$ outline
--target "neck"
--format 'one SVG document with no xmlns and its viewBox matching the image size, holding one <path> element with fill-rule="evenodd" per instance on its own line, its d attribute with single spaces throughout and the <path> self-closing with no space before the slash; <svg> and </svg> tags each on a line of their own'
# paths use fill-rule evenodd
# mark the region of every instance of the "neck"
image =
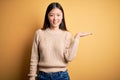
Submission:
<svg viewBox="0 0 120 80">
<path fill-rule="evenodd" d="M 51 30 L 59 30 L 59 27 L 50 27 Z"/>
</svg>

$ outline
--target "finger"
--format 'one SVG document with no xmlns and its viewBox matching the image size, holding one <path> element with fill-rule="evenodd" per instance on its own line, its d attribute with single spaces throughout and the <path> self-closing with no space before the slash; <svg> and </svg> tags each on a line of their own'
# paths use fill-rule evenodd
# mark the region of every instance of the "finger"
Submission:
<svg viewBox="0 0 120 80">
<path fill-rule="evenodd" d="M 80 37 L 89 36 L 87 35 L 92 35 L 92 33 L 82 33 L 81 32 Z"/>
<path fill-rule="evenodd" d="M 83 35 L 92 35 L 92 33 L 86 33 Z"/>
</svg>

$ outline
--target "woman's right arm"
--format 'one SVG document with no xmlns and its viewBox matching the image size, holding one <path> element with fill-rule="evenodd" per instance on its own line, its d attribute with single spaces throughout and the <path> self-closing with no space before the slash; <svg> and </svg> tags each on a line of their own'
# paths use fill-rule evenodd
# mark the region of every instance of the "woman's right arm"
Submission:
<svg viewBox="0 0 120 80">
<path fill-rule="evenodd" d="M 29 78 L 29 80 L 35 80 L 36 75 L 37 77 L 36 71 L 37 73 L 37 68 L 39 56 L 38 55 L 38 43 L 39 45 L 38 38 L 38 31 L 36 31 L 33 42 L 31 55 L 30 64 L 30 73 L 28 74 Z"/>
</svg>

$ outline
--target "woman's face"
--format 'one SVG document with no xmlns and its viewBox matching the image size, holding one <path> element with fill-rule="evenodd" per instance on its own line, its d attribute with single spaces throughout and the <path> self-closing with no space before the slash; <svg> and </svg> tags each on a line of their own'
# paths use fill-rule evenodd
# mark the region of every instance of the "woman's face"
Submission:
<svg viewBox="0 0 120 80">
<path fill-rule="evenodd" d="M 63 16 L 62 11 L 58 8 L 53 8 L 48 14 L 48 18 L 50 23 L 50 27 L 53 28 L 59 28 L 60 23 L 61 24 Z"/>
</svg>

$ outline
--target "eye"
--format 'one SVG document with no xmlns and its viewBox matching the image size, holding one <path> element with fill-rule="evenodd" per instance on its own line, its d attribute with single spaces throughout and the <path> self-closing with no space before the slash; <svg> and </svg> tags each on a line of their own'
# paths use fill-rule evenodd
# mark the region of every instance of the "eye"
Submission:
<svg viewBox="0 0 120 80">
<path fill-rule="evenodd" d="M 49 14 L 49 16 L 53 16 L 53 14 Z"/>
<path fill-rule="evenodd" d="M 62 16 L 59 14 L 57 14 L 57 16 Z"/>
<path fill-rule="evenodd" d="M 47 14 L 51 17 L 55 15 L 52 13 Z"/>
</svg>

